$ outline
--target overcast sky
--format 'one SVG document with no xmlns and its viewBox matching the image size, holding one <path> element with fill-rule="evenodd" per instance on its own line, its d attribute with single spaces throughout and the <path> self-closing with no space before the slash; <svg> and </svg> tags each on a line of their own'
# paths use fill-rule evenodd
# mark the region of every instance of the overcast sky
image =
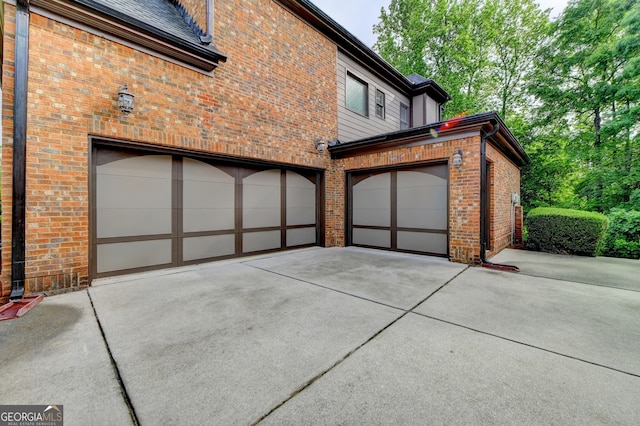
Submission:
<svg viewBox="0 0 640 426">
<path fill-rule="evenodd" d="M 380 11 L 382 7 L 388 8 L 390 0 L 311 0 L 315 5 L 367 45 L 370 47 L 375 43 L 376 39 L 372 30 L 373 25 L 377 23 L 380 15 Z M 553 9 L 551 15 L 553 17 L 557 16 L 564 8 L 569 0 L 538 0 L 538 2 L 544 9 L 549 8 Z"/>
</svg>

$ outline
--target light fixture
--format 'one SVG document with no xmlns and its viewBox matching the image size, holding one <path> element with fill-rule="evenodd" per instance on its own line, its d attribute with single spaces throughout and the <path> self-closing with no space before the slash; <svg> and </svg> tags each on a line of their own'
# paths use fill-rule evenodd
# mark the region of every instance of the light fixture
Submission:
<svg viewBox="0 0 640 426">
<path fill-rule="evenodd" d="M 317 149 L 319 153 L 323 153 L 325 151 L 326 147 L 326 142 L 318 138 L 316 138 L 314 142 L 314 145 L 316 149 Z"/>
<path fill-rule="evenodd" d="M 462 166 L 463 162 L 463 155 L 462 151 L 459 149 L 454 153 L 453 158 L 453 166 L 457 169 L 459 170 Z"/>
<path fill-rule="evenodd" d="M 126 83 L 119 88 L 118 95 L 118 106 L 121 112 L 125 114 L 129 114 L 133 110 L 134 104 L 134 95 L 129 91 Z"/>
</svg>

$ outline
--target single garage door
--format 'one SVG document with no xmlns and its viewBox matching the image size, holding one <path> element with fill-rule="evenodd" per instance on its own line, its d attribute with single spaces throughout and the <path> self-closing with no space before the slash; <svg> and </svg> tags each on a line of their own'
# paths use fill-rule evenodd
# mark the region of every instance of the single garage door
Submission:
<svg viewBox="0 0 640 426">
<path fill-rule="evenodd" d="M 182 155 L 144 152 L 98 145 L 93 148 L 92 223 L 92 277 L 100 277 L 132 272 L 177 266 L 264 252 L 321 244 L 319 200 L 321 175 L 319 171 L 305 170 L 289 170 L 279 167 L 240 165 L 216 160 L 186 157 Z"/>
<path fill-rule="evenodd" d="M 352 245 L 442 256 L 448 256 L 448 165 L 442 164 L 402 169 L 351 173 L 347 176 L 349 195 L 347 244 Z"/>
</svg>

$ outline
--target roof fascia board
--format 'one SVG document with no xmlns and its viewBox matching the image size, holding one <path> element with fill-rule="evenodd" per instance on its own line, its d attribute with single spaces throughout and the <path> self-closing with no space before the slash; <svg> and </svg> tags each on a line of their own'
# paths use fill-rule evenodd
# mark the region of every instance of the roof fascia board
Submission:
<svg viewBox="0 0 640 426">
<path fill-rule="evenodd" d="M 504 124 L 496 112 L 490 112 L 464 117 L 451 129 L 440 129 L 445 122 L 432 123 L 428 125 L 390 133 L 332 146 L 328 150 L 333 158 L 342 158 L 374 152 L 384 151 L 393 148 L 406 148 L 415 146 L 446 142 L 452 140 L 480 135 L 480 131 L 487 125 L 493 127 L 492 121 L 500 123 L 500 131 L 490 139 L 491 143 L 517 165 L 522 166 L 530 163 L 530 159 L 517 140 Z M 435 138 L 431 132 L 437 128 L 439 132 Z"/>
<path fill-rule="evenodd" d="M 433 136 L 430 131 L 434 127 L 421 127 L 419 132 L 411 132 L 405 136 L 395 135 L 383 135 L 376 139 L 370 138 L 366 140 L 356 141 L 345 144 L 329 147 L 329 151 L 331 155 L 335 159 L 386 151 L 392 149 L 405 148 L 446 142 L 452 140 L 470 137 L 479 136 L 482 125 L 474 125 L 457 128 L 453 131 L 448 131 L 446 135 Z"/>
<path fill-rule="evenodd" d="M 77 0 L 32 0 L 32 5 L 105 32 L 158 52 L 206 71 L 211 71 L 217 67 L 219 61 L 226 61 L 226 57 L 220 53 L 192 44 L 140 22 L 107 10 L 103 7 L 88 7 Z"/>
</svg>

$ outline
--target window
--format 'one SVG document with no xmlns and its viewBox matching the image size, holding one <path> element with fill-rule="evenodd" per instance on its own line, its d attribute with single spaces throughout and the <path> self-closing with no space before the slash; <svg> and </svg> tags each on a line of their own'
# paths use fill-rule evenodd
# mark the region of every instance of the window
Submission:
<svg viewBox="0 0 640 426">
<path fill-rule="evenodd" d="M 409 122 L 409 109 L 408 105 L 400 104 L 400 129 L 407 129 L 410 127 Z"/>
<path fill-rule="evenodd" d="M 377 89 L 376 92 L 376 116 L 383 119 L 385 118 L 385 94 L 381 91 Z"/>
<path fill-rule="evenodd" d="M 368 116 L 368 84 L 348 72 L 346 80 L 346 107 L 351 110 L 364 116 Z"/>
</svg>

